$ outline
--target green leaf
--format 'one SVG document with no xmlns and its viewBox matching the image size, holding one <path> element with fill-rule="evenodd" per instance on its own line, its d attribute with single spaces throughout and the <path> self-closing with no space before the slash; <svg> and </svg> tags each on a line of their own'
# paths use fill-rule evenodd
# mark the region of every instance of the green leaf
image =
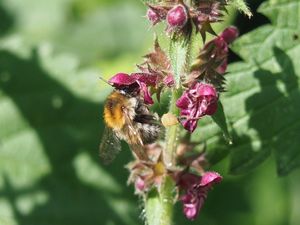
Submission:
<svg viewBox="0 0 300 225">
<path fill-rule="evenodd" d="M 222 131 L 224 135 L 224 137 L 229 144 L 233 143 L 232 142 L 232 138 L 229 132 L 227 124 L 226 119 L 224 112 L 223 106 L 221 102 L 222 101 L 218 101 L 218 107 L 217 112 L 213 115 L 212 116 L 213 121 L 219 126 Z"/>
<path fill-rule="evenodd" d="M 113 165 L 105 167 L 99 163 L 98 152 L 98 145 L 100 141 L 102 122 L 101 115 L 103 108 L 102 101 L 111 90 L 99 86 L 98 71 L 92 68 L 80 68 L 77 58 L 69 54 L 55 54 L 51 51 L 52 47 L 48 45 L 43 45 L 30 52 L 30 48 L 21 50 L 18 42 L 3 40 L 0 45 L 0 172 L 0 223 L 9 225 L 16 224 L 30 225 L 35 224 L 47 225 L 54 224 L 123 224 L 137 224 L 138 211 L 133 199 L 123 197 L 130 196 L 131 190 L 125 187 L 126 179 L 128 172 L 123 168 L 128 159 L 129 150 L 124 150 L 121 157 L 117 158 Z"/>
<path fill-rule="evenodd" d="M 128 0 L 125 2 L 121 0 L 110 1 L 106 0 L 97 1 L 97 0 L 82 1 L 76 0 L 57 0 L 49 1 L 29 0 L 31 1 L 13 0 L 4 2 L 5 7 L 11 11 L 14 28 L 11 33 L 19 39 L 23 40 L 25 45 L 33 47 L 42 42 L 51 43 L 57 52 L 75 54 L 82 64 L 94 64 L 105 59 L 121 55 L 125 53 L 130 54 L 135 53 L 136 57 L 140 57 L 141 48 L 146 48 L 152 39 L 152 35 L 148 36 L 149 25 L 148 21 L 142 18 L 145 14 L 145 10 L 142 3 L 135 0 Z"/>
<path fill-rule="evenodd" d="M 138 217 L 140 212 L 131 188 L 126 187 L 128 172 L 123 167 L 130 159 L 130 151 L 124 146 L 120 156 L 109 166 L 101 165 L 98 154 L 98 147 L 102 133 L 103 121 L 102 122 L 103 102 L 112 89 L 98 80 L 100 73 L 98 68 L 85 66 L 99 64 L 105 76 L 121 71 L 132 69 L 136 61 L 142 54 L 144 45 L 149 45 L 152 38 L 146 32 L 149 27 L 147 21 L 142 19 L 145 12 L 141 3 L 134 0 L 126 3 L 122 1 L 95 1 L 59 0 L 48 1 L 26 0 L 0 1 L 0 136 L 0 224 L 12 225 L 17 224 L 64 225 L 99 224 L 108 225 L 117 224 L 124 225 L 139 224 Z M 124 57 L 129 65 L 124 65 Z"/>
<path fill-rule="evenodd" d="M 299 18 L 300 2 L 287 0 L 272 0 L 262 4 L 258 11 L 269 17 L 272 23 L 260 27 L 240 37 L 233 45 L 233 50 L 245 61 L 236 63 L 230 65 L 227 77 L 227 91 L 222 98 L 225 114 L 232 130 L 233 145 L 228 147 L 216 125 L 211 123 L 211 118 L 206 118 L 199 121 L 199 128 L 194 133 L 192 140 L 206 142 L 208 159 L 213 164 L 229 155 L 230 163 L 229 167 L 230 173 L 237 174 L 247 173 L 263 163 L 272 154 L 276 161 L 278 175 L 285 175 L 300 166 L 300 153 L 299 149 L 300 143 L 299 135 L 300 125 L 300 66 L 299 62 L 300 54 L 300 33 Z"/>
<path fill-rule="evenodd" d="M 135 0 L 130 2 L 105 0 L 101 1 L 55 0 L 51 1 L 29 0 L 31 1 L 13 0 L 9 1 L 0 1 L 0 148 L 0 224 L 11 225 L 15 224 L 66 225 L 97 224 L 110 225 L 117 224 L 124 225 L 139 224 L 138 218 L 140 211 L 131 187 L 126 187 L 128 172 L 123 167 L 130 159 L 130 151 L 124 146 L 122 151 L 112 165 L 106 167 L 99 162 L 98 149 L 104 124 L 102 118 L 103 102 L 112 89 L 98 80 L 99 75 L 107 76 L 120 71 L 130 72 L 138 58 L 142 54 L 144 45 L 149 45 L 152 38 L 146 33 L 150 25 L 141 17 L 146 13 L 141 3 Z M 106 74 L 101 74 L 95 64 L 101 64 L 101 70 Z"/>
<path fill-rule="evenodd" d="M 259 165 L 272 154 L 275 156 L 277 167 L 278 175 L 286 175 L 295 168 L 300 166 L 300 150 L 299 152 L 300 141 L 299 137 L 300 131 L 300 68 L 299 64 L 300 52 L 300 41 L 299 37 L 300 33 L 299 18 L 300 2 L 287 0 L 273 0 L 264 3 L 258 10 L 265 15 L 271 20 L 272 24 L 263 26 L 243 36 L 234 44 L 233 49 L 246 63 L 237 63 L 230 66 L 230 74 L 228 77 L 228 88 L 229 92 L 225 97 L 223 103 L 226 106 L 225 111 L 233 125 L 235 131 L 234 146 L 230 154 L 231 163 L 230 170 L 233 173 L 242 173 L 247 172 Z"/>
</svg>

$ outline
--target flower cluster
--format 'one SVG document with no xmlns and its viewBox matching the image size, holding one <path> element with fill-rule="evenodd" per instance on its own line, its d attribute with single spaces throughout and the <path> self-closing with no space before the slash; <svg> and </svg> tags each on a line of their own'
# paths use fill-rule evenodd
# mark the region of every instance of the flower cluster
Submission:
<svg viewBox="0 0 300 225">
<path fill-rule="evenodd" d="M 222 32 L 219 36 L 209 42 L 201 49 L 200 53 L 192 67 L 190 73 L 185 79 L 184 85 L 188 87 L 177 101 L 176 105 L 180 110 L 180 115 L 179 119 L 185 129 L 192 133 L 196 129 L 198 120 L 207 115 L 213 115 L 217 109 L 219 92 L 224 90 L 223 85 L 225 80 L 224 76 L 227 66 L 228 45 L 236 39 L 238 35 L 238 30 L 234 27 L 229 27 Z M 145 60 L 142 64 L 138 65 L 140 72 L 129 74 L 119 73 L 112 77 L 109 81 L 115 87 L 135 90 L 143 95 L 146 104 L 153 104 L 152 94 L 156 93 L 159 100 L 161 92 L 165 88 L 171 88 L 174 84 L 174 79 L 170 62 L 164 51 L 160 48 L 157 39 L 155 42 L 154 51 L 144 56 Z M 149 87 L 151 87 L 152 93 L 150 93 Z"/>
<path fill-rule="evenodd" d="M 131 162 L 127 167 L 131 172 L 128 183 L 134 183 L 136 194 L 143 194 L 148 192 L 152 187 L 160 188 L 163 178 L 166 173 L 172 177 L 180 194 L 179 199 L 182 202 L 184 215 L 190 220 L 194 220 L 198 215 L 210 190 L 214 184 L 221 182 L 222 178 L 217 172 L 210 171 L 204 172 L 202 167 L 205 162 L 204 154 L 200 154 L 190 157 L 185 157 L 181 160 L 181 164 L 185 164 L 192 168 L 198 173 L 203 175 L 198 175 L 194 173 L 188 172 L 188 170 L 181 170 L 177 168 L 167 168 L 164 164 L 162 158 L 162 147 L 158 144 L 153 144 L 146 146 L 146 151 L 149 158 L 152 159 L 151 162 L 140 161 L 138 160 Z"/>
<path fill-rule="evenodd" d="M 174 126 L 179 126 L 186 130 L 186 138 L 179 138 L 180 142 L 173 152 L 176 157 L 171 167 L 165 161 L 165 145 L 158 141 L 154 143 L 142 146 L 149 160 L 145 161 L 137 159 L 127 165 L 130 175 L 127 183 L 134 183 L 136 194 L 143 195 L 153 188 L 160 189 L 166 176 L 172 177 L 179 194 L 177 200 L 183 204 L 183 212 L 188 219 L 193 220 L 197 217 L 203 205 L 209 191 L 213 185 L 221 182 L 222 178 L 218 173 L 210 171 L 205 173 L 208 163 L 205 157 L 204 151 L 195 153 L 194 149 L 200 143 L 192 143 L 189 138 L 197 127 L 199 120 L 205 116 L 214 115 L 218 109 L 219 97 L 224 90 L 225 77 L 228 59 L 229 45 L 238 37 L 238 30 L 234 27 L 227 27 L 220 35 L 216 35 L 210 24 L 220 21 L 226 9 L 227 0 L 194 0 L 190 1 L 176 0 L 166 0 L 148 4 L 147 17 L 153 26 L 164 20 L 167 25 L 166 30 L 168 34 L 174 35 L 188 41 L 193 29 L 200 33 L 204 43 L 193 63 L 187 67 L 183 73 L 175 75 L 170 58 L 161 47 L 157 39 L 154 43 L 154 50 L 143 57 L 143 62 L 137 65 L 137 72 L 129 74 L 119 73 L 113 76 L 108 82 L 117 89 L 139 96 L 148 112 L 148 106 L 154 103 L 154 93 L 159 102 L 162 93 L 180 93 L 172 103 L 176 113 L 168 112 L 161 117 L 161 123 L 167 128 Z M 215 38 L 205 44 L 206 32 L 213 34 Z M 140 123 L 139 130 L 142 127 Z"/>
<path fill-rule="evenodd" d="M 175 33 L 186 34 L 189 36 L 192 32 L 192 24 L 194 24 L 196 31 L 200 33 L 204 41 L 206 37 L 206 32 L 213 34 L 215 34 L 211 26 L 212 23 L 219 22 L 223 16 L 223 12 L 227 12 L 226 11 L 227 0 L 213 0 L 207 1 L 201 0 L 197 1 L 193 1 L 189 4 L 185 4 L 182 0 L 170 0 L 166 1 L 159 2 L 155 4 L 148 4 L 147 18 L 151 22 L 153 26 L 162 21 L 166 21 L 167 25 L 166 29 L 168 33 Z"/>
<path fill-rule="evenodd" d="M 147 145 L 145 150 L 148 156 L 152 160 L 148 162 L 136 160 L 128 164 L 127 167 L 131 173 L 127 183 L 134 183 L 136 192 L 137 194 L 141 194 L 146 192 L 154 186 L 159 187 L 161 183 L 162 178 L 166 171 L 166 169 L 162 160 L 162 148 L 159 144 L 153 143 L 155 144 Z"/>
</svg>

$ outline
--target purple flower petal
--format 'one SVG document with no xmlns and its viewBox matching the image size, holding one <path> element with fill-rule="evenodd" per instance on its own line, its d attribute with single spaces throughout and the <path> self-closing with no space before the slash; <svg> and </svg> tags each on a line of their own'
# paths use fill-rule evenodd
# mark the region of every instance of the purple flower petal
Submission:
<svg viewBox="0 0 300 225">
<path fill-rule="evenodd" d="M 201 82 L 199 86 L 199 83 L 196 83 L 195 87 L 198 88 L 198 94 L 201 96 L 208 96 L 217 97 L 217 93 L 215 89 L 212 85 L 206 84 L 201 84 Z"/>
<path fill-rule="evenodd" d="M 131 77 L 137 81 L 139 81 L 146 84 L 148 86 L 155 86 L 157 82 L 158 76 L 156 75 L 154 75 L 150 73 L 133 73 L 132 72 Z"/>
<path fill-rule="evenodd" d="M 152 74 L 146 73 L 134 73 L 130 75 L 123 73 L 119 73 L 115 75 L 108 81 L 108 82 L 117 88 L 131 87 L 132 88 L 138 93 L 142 92 L 143 93 L 144 101 L 146 104 L 153 104 L 154 102 L 148 89 L 148 86 L 155 86 L 158 78 L 158 76 Z"/>
<path fill-rule="evenodd" d="M 185 109 L 188 108 L 191 101 L 190 100 L 188 97 L 188 96 L 187 92 L 184 92 L 182 96 L 177 100 L 176 105 L 177 107 L 181 109 Z"/>
<path fill-rule="evenodd" d="M 183 93 L 181 97 L 177 100 L 176 105 L 180 110 L 180 114 L 181 118 L 180 121 L 184 128 L 190 132 L 192 132 L 196 129 L 198 120 L 202 117 L 206 115 L 212 115 L 216 112 L 217 108 L 218 95 L 215 88 L 212 85 L 203 83 L 195 82 L 190 88 Z"/>
<path fill-rule="evenodd" d="M 163 80 L 163 82 L 166 86 L 171 87 L 175 84 L 174 78 L 172 74 L 170 74 L 166 76 Z"/>
<path fill-rule="evenodd" d="M 188 218 L 186 219 L 193 220 L 198 217 L 197 216 L 199 212 L 199 208 L 201 208 L 197 205 L 199 204 L 194 204 L 188 203 L 184 204 L 184 209 L 183 207 L 184 215 Z"/>
<path fill-rule="evenodd" d="M 154 102 L 152 98 L 150 93 L 146 84 L 141 82 L 138 82 L 140 86 L 143 93 L 144 101 L 146 104 L 153 104 Z"/>
<path fill-rule="evenodd" d="M 194 131 L 197 127 L 198 120 L 183 120 L 182 123 L 183 127 L 188 131 L 191 133 L 194 132 Z"/>
<path fill-rule="evenodd" d="M 133 77 L 127 74 L 123 73 L 119 73 L 115 75 L 111 78 L 110 78 L 108 82 L 114 86 L 128 86 L 136 82 L 136 79 Z"/>
<path fill-rule="evenodd" d="M 178 186 L 182 189 L 187 189 L 194 185 L 199 183 L 201 180 L 202 179 L 198 176 L 192 173 L 186 172 L 181 172 L 178 174 L 177 181 L 177 186 Z"/>
<path fill-rule="evenodd" d="M 224 39 L 224 41 L 228 44 L 232 43 L 239 35 L 239 32 L 237 28 L 233 26 L 231 26 L 227 28 L 221 33 L 220 37 Z"/>
<path fill-rule="evenodd" d="M 137 177 L 136 181 L 135 182 L 135 189 L 139 192 L 143 192 L 145 190 L 146 186 L 145 182 L 141 177 Z"/>
<path fill-rule="evenodd" d="M 213 115 L 217 110 L 218 105 L 217 102 L 217 98 L 215 97 L 210 97 L 212 96 L 208 97 L 207 98 L 207 99 L 202 101 L 202 103 L 200 107 L 202 107 L 202 111 L 205 112 L 205 115 Z"/>
<path fill-rule="evenodd" d="M 196 219 L 201 209 L 204 204 L 205 200 L 207 197 L 207 190 L 202 189 L 204 190 L 190 189 L 192 190 L 188 190 L 187 193 L 180 198 L 183 204 L 183 212 L 187 219 L 192 220 Z"/>
<path fill-rule="evenodd" d="M 213 184 L 218 183 L 222 181 L 222 176 L 220 176 L 220 174 L 216 172 L 208 172 L 204 173 L 204 174 L 201 179 L 200 186 L 212 186 Z"/>
<path fill-rule="evenodd" d="M 214 172 L 206 172 L 202 177 L 192 174 L 188 172 L 183 172 L 178 174 L 178 178 L 177 185 L 179 186 L 180 190 L 184 190 L 185 192 L 180 198 L 180 200 L 183 204 L 183 210 L 184 214 L 188 219 L 193 220 L 197 217 L 207 197 L 208 191 L 210 190 L 211 186 L 215 184 L 221 182 L 222 178 L 218 173 Z"/>
</svg>

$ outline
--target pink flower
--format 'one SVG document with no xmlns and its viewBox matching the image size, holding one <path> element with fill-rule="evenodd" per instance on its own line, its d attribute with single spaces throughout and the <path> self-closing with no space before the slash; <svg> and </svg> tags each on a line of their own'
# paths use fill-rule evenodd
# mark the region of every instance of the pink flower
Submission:
<svg viewBox="0 0 300 225">
<path fill-rule="evenodd" d="M 152 104 L 154 103 L 148 88 L 150 86 L 155 86 L 158 77 L 152 74 L 144 73 L 132 73 L 131 75 L 123 73 L 119 73 L 115 75 L 108 81 L 108 82 L 116 88 L 119 89 L 128 90 L 132 93 L 142 93 L 144 98 L 144 102 L 147 104 Z"/>
<path fill-rule="evenodd" d="M 215 59 L 215 61 L 221 61 L 221 65 L 215 70 L 221 74 L 224 74 L 227 68 L 227 61 L 228 51 L 229 53 L 228 45 L 231 43 L 238 37 L 239 33 L 236 27 L 232 26 L 229 26 L 231 27 L 226 28 L 218 37 L 209 42 L 204 46 L 204 50 L 212 49 L 212 51 L 210 55 L 211 58 Z"/>
<path fill-rule="evenodd" d="M 177 100 L 176 105 L 180 110 L 181 122 L 185 129 L 192 132 L 196 129 L 197 123 L 199 119 L 206 115 L 212 115 L 217 111 L 217 106 L 218 96 L 216 90 L 212 85 L 203 83 L 195 82 L 190 88 L 183 93 L 181 97 Z"/>
<path fill-rule="evenodd" d="M 188 219 L 193 220 L 197 217 L 207 197 L 208 192 L 214 184 L 221 182 L 222 178 L 218 173 L 214 172 L 205 172 L 202 177 L 189 173 L 183 173 L 179 175 L 177 184 L 180 189 L 184 190 L 185 193 L 179 198 L 183 204 L 183 210 L 184 214 Z"/>
</svg>

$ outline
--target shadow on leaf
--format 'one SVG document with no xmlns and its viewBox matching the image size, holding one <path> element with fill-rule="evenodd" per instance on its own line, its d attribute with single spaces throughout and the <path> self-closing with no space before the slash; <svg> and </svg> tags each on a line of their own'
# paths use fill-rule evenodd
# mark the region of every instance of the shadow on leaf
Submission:
<svg viewBox="0 0 300 225">
<path fill-rule="evenodd" d="M 10 31 L 10 30 L 13 26 L 14 22 L 14 20 L 10 13 L 3 7 L 3 0 L 0 0 L 0 36 L 2 36 L 6 34 L 6 33 Z"/>
<path fill-rule="evenodd" d="M 281 72 L 275 73 L 261 68 L 254 72 L 254 77 L 259 80 L 260 91 L 246 99 L 246 109 L 249 114 L 248 129 L 249 141 L 243 144 L 239 144 L 238 148 L 233 149 L 230 155 L 231 161 L 231 172 L 237 174 L 247 172 L 261 164 L 269 157 L 271 153 L 275 155 L 277 167 L 277 171 L 279 175 L 285 175 L 300 165 L 299 142 L 299 137 L 297 137 L 300 132 L 299 116 L 300 114 L 300 96 L 298 84 L 298 78 L 294 68 L 294 64 L 289 55 L 278 47 L 274 47 L 273 52 L 278 66 Z"/>
<path fill-rule="evenodd" d="M 29 189 L 15 188 L 10 182 L 10 178 L 4 174 L 4 186 L 0 192 L 0 196 L 4 196 L 10 204 L 18 224 L 27 225 L 37 224 L 41 225 L 54 224 L 58 225 L 105 224 L 137 224 L 137 210 L 133 203 L 133 199 L 127 199 L 128 195 L 133 197 L 131 188 L 122 188 L 117 193 L 104 191 L 79 179 L 74 166 L 74 161 L 79 154 L 87 154 L 97 165 L 114 179 L 120 187 L 125 186 L 128 173 L 124 168 L 125 162 L 129 162 L 129 151 L 123 151 L 113 164 L 107 167 L 103 167 L 99 165 L 98 149 L 100 128 L 103 128 L 101 116 L 102 106 L 73 95 L 71 92 L 54 79 L 41 67 L 37 53 L 33 52 L 32 57 L 28 59 L 23 59 L 8 51 L 0 51 L 0 74 L 6 74 L 8 78 L 0 81 L 0 88 L 14 103 L 31 128 L 35 130 L 41 143 L 52 171 L 41 178 Z M 42 204 L 35 206 L 29 214 L 22 214 L 16 205 L 16 200 L 25 193 L 32 193 L 42 190 L 49 198 Z M 59 99 L 59 104 L 55 104 L 55 99 Z"/>
</svg>

